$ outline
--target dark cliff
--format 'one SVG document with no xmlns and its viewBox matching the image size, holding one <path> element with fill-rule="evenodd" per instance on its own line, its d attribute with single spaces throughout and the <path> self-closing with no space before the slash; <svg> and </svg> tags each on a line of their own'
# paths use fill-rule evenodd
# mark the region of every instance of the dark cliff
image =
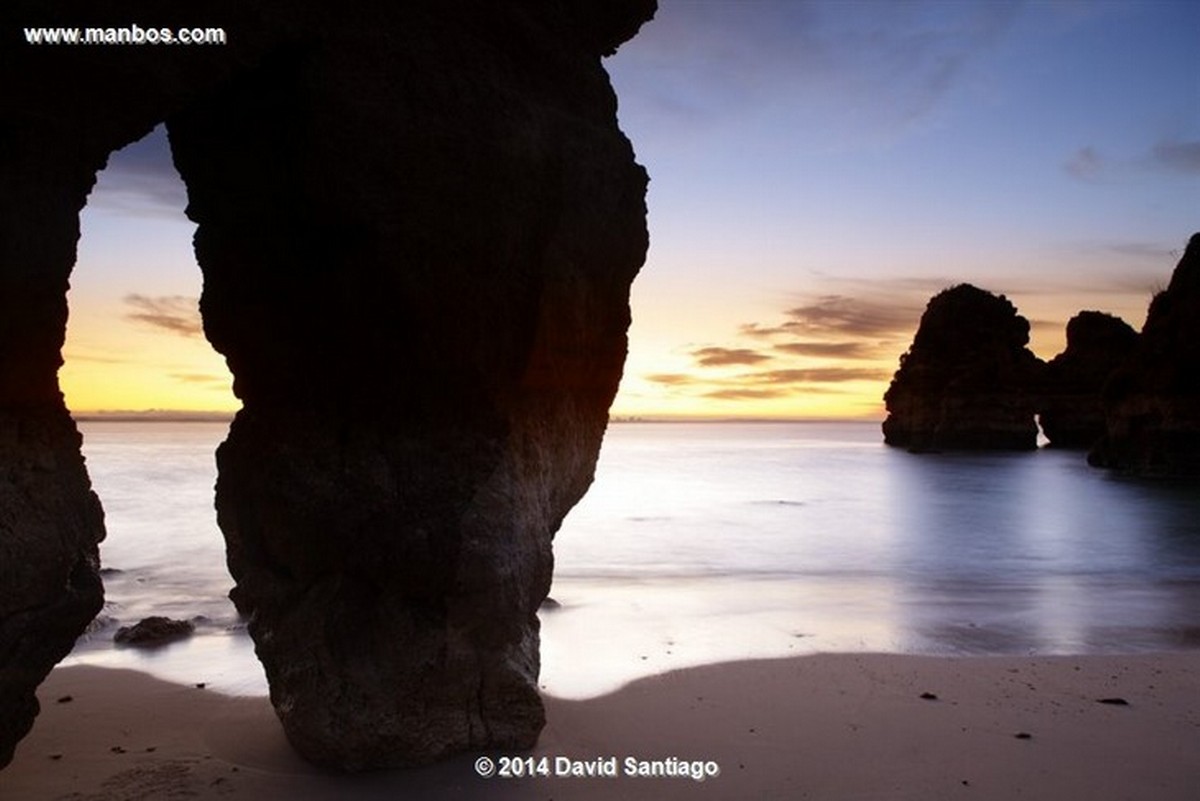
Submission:
<svg viewBox="0 0 1200 801">
<path fill-rule="evenodd" d="M 1029 324 L 1004 296 L 997 296 L 968 284 L 961 284 L 941 292 L 929 301 L 909 351 L 901 357 L 900 366 L 884 397 L 888 415 L 882 427 L 887 444 L 915 450 L 960 449 L 1031 449 L 1036 447 L 1035 396 L 1029 389 L 1040 381 L 1044 365 L 1026 346 L 1029 340 Z"/>
<path fill-rule="evenodd" d="M 629 287 L 646 254 L 645 175 L 616 124 L 616 100 L 600 62 L 654 13 L 653 0 L 540 3 L 413 2 L 386 9 L 310 0 L 260 3 L 213 2 L 203 6 L 203 24 L 225 26 L 230 42 L 224 47 L 35 47 L 13 40 L 28 25 L 197 24 L 191 4 L 127 3 L 117 12 L 82 2 L 5 4 L 0 68 L 7 77 L 0 91 L 0 686 L 0 765 L 37 714 L 33 690 L 101 605 L 96 548 L 104 527 L 56 381 L 79 212 L 107 155 L 166 120 L 175 162 L 186 184 L 205 290 L 201 303 L 206 335 L 228 361 L 243 406 L 218 454 L 217 509 L 236 589 L 288 739 L 309 759 L 342 769 L 423 763 L 462 750 L 529 748 L 542 728 L 536 610 L 551 582 L 553 534 L 589 484 L 625 356 Z"/>
<path fill-rule="evenodd" d="M 1200 233 L 1193 234 L 1167 288 L 1152 299 L 1136 352 L 1111 377 L 1103 390 L 1103 403 L 1107 432 L 1088 457 L 1091 464 L 1127 472 L 1148 475 L 1200 476 Z"/>
<path fill-rule="evenodd" d="M 1069 321 L 1066 330 L 1067 344 L 1065 350 L 1048 362 L 1039 410 L 1039 421 L 1051 447 L 1090 448 L 1105 432 L 1105 415 L 1101 400 L 1101 391 L 1109 376 L 1132 355 L 1138 344 L 1138 333 L 1120 318 L 1097 311 L 1083 311 Z"/>
</svg>

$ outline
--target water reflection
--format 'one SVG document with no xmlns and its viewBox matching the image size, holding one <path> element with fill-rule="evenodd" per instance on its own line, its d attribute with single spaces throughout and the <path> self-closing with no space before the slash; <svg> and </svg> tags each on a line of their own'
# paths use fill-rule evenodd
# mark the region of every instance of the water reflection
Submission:
<svg viewBox="0 0 1200 801">
<path fill-rule="evenodd" d="M 1087 467 L 1080 453 L 1049 451 L 1012 454 L 910 454 L 882 446 L 877 426 L 856 424 L 635 424 L 610 428 L 592 490 L 568 517 L 556 539 L 555 595 L 563 608 L 543 616 L 543 684 L 553 694 L 584 695 L 611 690 L 624 681 L 675 667 L 715 661 L 826 651 L 1001 653 L 1123 651 L 1200 647 L 1200 495 L 1193 486 L 1129 480 Z M 261 669 L 225 595 L 230 585 L 212 506 L 213 448 L 224 430 L 210 425 L 88 424 L 85 433 L 89 471 L 106 504 L 109 535 L 102 551 L 105 566 L 123 571 L 106 575 L 109 626 L 79 648 L 74 659 L 153 670 L 174 680 L 262 689 Z M 193 638 L 151 654 L 111 648 L 111 631 L 149 614 L 206 618 Z"/>
<path fill-rule="evenodd" d="M 1087 467 L 1078 453 L 1045 451 L 1013 454 L 888 454 L 889 499 L 897 549 L 894 578 L 901 601 L 894 608 L 896 626 L 913 649 L 978 653 L 1032 652 L 1047 653 L 1175 648 L 1196 638 L 1187 621 L 1200 620 L 1200 500 L 1192 487 L 1122 479 Z"/>
</svg>

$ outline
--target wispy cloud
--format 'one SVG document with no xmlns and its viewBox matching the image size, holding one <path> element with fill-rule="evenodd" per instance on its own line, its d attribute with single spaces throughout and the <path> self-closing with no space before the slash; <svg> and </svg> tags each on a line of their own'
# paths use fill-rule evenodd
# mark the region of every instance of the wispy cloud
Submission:
<svg viewBox="0 0 1200 801">
<path fill-rule="evenodd" d="M 187 383 L 208 383 L 226 380 L 226 378 L 214 374 L 204 373 L 174 373 L 170 376 L 179 381 Z"/>
<path fill-rule="evenodd" d="M 821 367 L 817 368 L 795 368 L 742 373 L 735 376 L 708 376 L 695 374 L 670 373 L 650 374 L 643 376 L 647 381 L 670 386 L 716 385 L 743 388 L 754 385 L 783 386 L 794 386 L 843 383 L 855 381 L 874 381 L 889 378 L 891 374 L 886 370 L 870 368 Z M 773 388 L 773 392 L 784 391 Z"/>
<path fill-rule="evenodd" d="M 676 373 L 657 373 L 644 375 L 645 380 L 655 383 L 670 386 L 676 386 L 693 384 L 697 382 L 697 377 L 688 374 Z"/>
<path fill-rule="evenodd" d="M 74 362 L 79 363 L 81 362 L 103 364 L 122 364 L 129 363 L 132 359 L 128 356 L 102 356 L 83 353 L 77 351 L 63 352 L 64 361 L 68 363 Z"/>
<path fill-rule="evenodd" d="M 178 335 L 190 337 L 202 335 L 203 329 L 197 299 L 193 297 L 179 296 L 160 296 L 154 297 L 137 294 L 128 294 L 123 299 L 129 310 L 125 315 L 126 319 Z"/>
<path fill-rule="evenodd" d="M 1064 328 L 1063 322 L 1059 320 L 1050 320 L 1036 318 L 1027 320 L 1032 330 L 1038 330 L 1046 332 L 1061 332 Z"/>
<path fill-rule="evenodd" d="M 170 377 L 185 384 L 198 385 L 210 389 L 228 392 L 231 378 L 227 375 L 221 375 L 209 373 L 172 373 Z"/>
<path fill-rule="evenodd" d="M 822 358 L 855 359 L 865 359 L 878 355 L 878 346 L 871 343 L 856 341 L 834 342 L 796 341 L 776 344 L 772 347 L 778 351 L 792 355 Z"/>
<path fill-rule="evenodd" d="M 786 397 L 789 393 L 782 389 L 756 388 L 724 388 L 712 390 L 702 393 L 702 397 L 723 400 L 759 400 Z"/>
<path fill-rule="evenodd" d="M 1200 174 L 1200 141 L 1176 141 L 1172 140 L 1159 142 L 1152 148 L 1152 158 L 1154 163 L 1161 167 L 1189 175 Z"/>
<path fill-rule="evenodd" d="M 962 9 L 961 13 L 950 16 L 948 24 L 931 24 L 918 13 L 906 28 L 901 26 L 880 37 L 877 30 L 874 35 L 883 44 L 882 76 L 888 76 L 908 93 L 900 110 L 908 122 L 927 115 L 956 85 L 969 62 L 995 43 L 1009 29 L 1019 10 L 1019 3 L 984 3 Z"/>
<path fill-rule="evenodd" d="M 838 293 L 799 298 L 799 302 L 781 311 L 777 320 L 750 322 L 737 327 L 728 343 L 695 348 L 688 351 L 694 362 L 694 371 L 644 375 L 645 380 L 686 396 L 732 402 L 800 398 L 806 395 L 852 395 L 863 390 L 855 383 L 872 382 L 880 384 L 879 395 L 892 373 L 894 360 L 908 346 L 928 293 L 930 279 L 897 279 L 863 289 L 861 294 Z"/>
<path fill-rule="evenodd" d="M 1166 266 L 1170 264 L 1171 260 L 1179 257 L 1181 251 L 1160 244 L 1138 241 L 1109 243 L 1104 247 L 1109 252 L 1155 262 Z"/>
<path fill-rule="evenodd" d="M 1077 150 L 1063 165 L 1063 169 L 1071 176 L 1081 180 L 1092 180 L 1100 175 L 1104 167 L 1104 160 L 1092 145 L 1088 145 Z"/>
<path fill-rule="evenodd" d="M 706 367 L 739 365 L 744 366 L 757 364 L 771 360 L 772 356 L 750 349 L 742 348 L 705 347 L 692 351 L 691 354 L 698 364 Z"/>
<path fill-rule="evenodd" d="M 764 387 L 735 387 L 706 391 L 701 396 L 705 398 L 736 401 L 741 400 L 779 399 L 790 398 L 797 399 L 807 396 L 823 396 L 840 395 L 848 398 L 853 396 L 835 386 L 828 386 L 813 384 L 809 384 L 802 387 L 780 387 L 776 388 Z"/>
<path fill-rule="evenodd" d="M 788 332 L 822 335 L 836 334 L 840 336 L 861 337 L 891 336 L 910 327 L 913 321 L 912 312 L 907 303 L 886 302 L 868 298 L 860 298 L 837 294 L 821 296 L 809 303 L 789 309 L 786 313 L 788 320 L 780 326 Z"/>
<path fill-rule="evenodd" d="M 750 14 L 744 3 L 668 2 L 610 66 L 624 106 L 638 105 L 640 117 L 655 118 L 659 135 L 674 141 L 766 109 L 784 106 L 807 109 L 803 124 L 864 136 L 890 135 L 936 110 L 946 96 L 961 85 L 970 65 L 1006 34 L 1021 9 L 1016 3 L 949 4 L 911 3 L 825 4 L 775 0 L 758 0 Z M 643 77 L 638 81 L 623 81 L 624 69 Z M 639 142 L 656 131 L 639 134 Z"/>
<path fill-rule="evenodd" d="M 939 284 L 935 279 L 895 279 L 862 288 L 862 295 L 840 294 L 821 295 L 784 311 L 781 320 L 769 323 L 754 322 L 741 325 L 738 331 L 740 336 L 769 341 L 772 351 L 780 355 L 822 360 L 851 361 L 874 361 L 893 358 L 903 351 L 914 330 L 926 300 Z"/>
<path fill-rule="evenodd" d="M 1074 178 L 1084 181 L 1095 181 L 1101 178 L 1127 180 L 1147 171 L 1163 171 L 1188 176 L 1200 175 L 1200 140 L 1163 139 L 1139 155 L 1122 158 L 1110 158 L 1090 144 L 1075 151 L 1062 165 L 1065 172 Z"/>
<path fill-rule="evenodd" d="M 745 376 L 746 379 L 773 384 L 804 385 L 812 384 L 839 383 L 854 381 L 871 381 L 882 380 L 890 377 L 890 373 L 879 369 L 832 367 L 823 367 L 819 368 L 772 370 Z"/>
</svg>

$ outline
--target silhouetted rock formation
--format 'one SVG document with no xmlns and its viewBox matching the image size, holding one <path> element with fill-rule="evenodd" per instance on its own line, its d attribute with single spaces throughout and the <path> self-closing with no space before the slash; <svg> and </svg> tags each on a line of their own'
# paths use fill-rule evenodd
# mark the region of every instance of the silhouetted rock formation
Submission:
<svg viewBox="0 0 1200 801">
<path fill-rule="evenodd" d="M 155 646 L 190 636 L 195 630 L 195 625 L 192 621 L 170 619 L 162 616 L 152 616 L 143 619 L 132 626 L 119 627 L 113 638 L 116 643 L 137 646 Z"/>
<path fill-rule="evenodd" d="M 203 24 L 225 26 L 229 45 L 217 47 L 10 47 L 24 25 L 194 25 L 196 9 L 185 3 L 125 2 L 116 10 L 80 0 L 52 3 L 17 0 L 0 9 L 5 48 L 0 58 L 0 385 L 0 766 L 37 712 L 32 690 L 101 606 L 96 550 L 103 524 L 56 381 L 79 212 L 107 155 L 166 119 L 177 166 L 186 182 L 205 288 L 202 304 L 207 336 L 228 359 L 243 406 L 220 453 L 217 504 L 239 607 L 246 614 L 286 734 L 313 761 L 347 769 L 429 762 L 454 751 L 530 747 L 542 726 L 536 610 L 551 583 L 551 536 L 589 484 L 625 356 L 629 287 L 646 254 L 645 175 L 616 124 L 616 101 L 600 62 L 653 14 L 654 0 L 479 3 L 447 0 L 363 6 L 325 0 L 206 3 Z"/>
<path fill-rule="evenodd" d="M 1150 305 L 1137 350 L 1127 362 L 1112 375 L 1102 394 L 1108 431 L 1089 456 L 1090 464 L 1141 474 L 1200 476 L 1200 232 L 1191 238 L 1166 290 L 1156 295 Z"/>
<path fill-rule="evenodd" d="M 1051 446 L 1069 448 L 1091 448 L 1105 432 L 1105 418 L 1101 400 L 1101 390 L 1109 376 L 1132 354 L 1138 343 L 1138 333 L 1120 318 L 1097 311 L 1082 311 L 1069 321 L 1066 330 L 1067 348 L 1047 364 L 1046 381 L 1039 407 L 1039 422 Z"/>
<path fill-rule="evenodd" d="M 1029 323 L 1004 296 L 997 296 L 968 284 L 961 284 L 937 294 L 928 304 L 909 351 L 905 354 L 884 398 L 889 415 L 882 426 L 886 444 L 917 450 L 956 449 L 1031 449 L 1036 447 L 1035 398 L 1029 388 L 1039 383 L 1044 364 L 1026 348 L 1029 338 Z"/>
</svg>

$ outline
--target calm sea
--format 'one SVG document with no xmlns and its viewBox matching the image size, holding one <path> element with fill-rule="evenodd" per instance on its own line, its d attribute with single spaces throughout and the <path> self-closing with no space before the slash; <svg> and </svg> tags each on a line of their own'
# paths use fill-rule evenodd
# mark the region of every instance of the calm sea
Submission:
<svg viewBox="0 0 1200 801">
<path fill-rule="evenodd" d="M 629 423 L 610 425 L 592 490 L 567 518 L 556 539 L 555 608 L 543 611 L 543 685 L 554 694 L 579 697 L 601 693 L 642 675 L 705 662 L 829 651 L 983 654 L 1124 652 L 1200 648 L 1200 495 L 1194 487 L 1119 478 L 1087 467 L 1080 453 L 1047 451 L 1013 454 L 912 454 L 883 447 L 877 423 Z M 214 448 L 226 435 L 223 423 L 81 422 L 90 474 L 105 507 L 108 537 L 101 549 L 107 595 L 105 613 L 68 662 L 139 668 L 170 679 L 241 693 L 266 693 L 250 640 L 225 596 L 231 586 L 213 510 Z M 195 638 L 149 652 L 112 646 L 114 628 L 152 614 L 201 619 Z"/>
</svg>

